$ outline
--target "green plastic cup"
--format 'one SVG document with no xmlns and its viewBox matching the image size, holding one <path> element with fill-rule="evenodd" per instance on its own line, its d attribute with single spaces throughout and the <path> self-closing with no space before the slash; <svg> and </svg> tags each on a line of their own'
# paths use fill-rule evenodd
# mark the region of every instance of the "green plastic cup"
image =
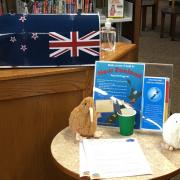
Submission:
<svg viewBox="0 0 180 180">
<path fill-rule="evenodd" d="M 121 109 L 121 113 L 117 113 L 118 115 L 119 126 L 120 130 L 120 134 L 124 136 L 129 136 L 133 134 L 134 130 L 135 121 L 136 111 L 134 109 L 128 108 L 130 109 L 126 108 L 122 108 L 124 109 Z"/>
</svg>

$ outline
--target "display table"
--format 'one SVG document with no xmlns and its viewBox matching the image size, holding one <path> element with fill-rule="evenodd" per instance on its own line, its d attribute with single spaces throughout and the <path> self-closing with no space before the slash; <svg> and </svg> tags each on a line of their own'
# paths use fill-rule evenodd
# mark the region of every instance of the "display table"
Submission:
<svg viewBox="0 0 180 180">
<path fill-rule="evenodd" d="M 57 133 L 68 125 L 68 121 L 67 120 L 72 109 L 79 104 L 84 97 L 88 96 L 92 96 L 92 91 L 94 67 L 77 67 L 75 68 L 43 68 L 9 69 L 0 69 L 0 112 L 1 116 L 0 121 L 0 140 L 1 144 L 0 155 L 1 162 L 0 167 L 0 179 L 24 179 L 28 180 L 63 179 L 63 177 L 59 177 L 59 173 L 57 173 L 51 160 L 50 151 L 49 147 L 52 139 Z M 115 52 L 106 53 L 103 55 L 104 59 L 124 61 L 137 61 L 134 52 L 136 45 L 132 44 L 128 44 L 118 43 Z"/>
<path fill-rule="evenodd" d="M 117 179 L 130 180 L 139 180 L 156 179 L 160 179 L 164 180 L 174 176 L 180 172 L 180 162 L 179 158 L 180 154 L 180 150 L 170 151 L 162 149 L 161 145 L 162 140 L 162 136 L 159 134 L 144 132 L 135 132 L 132 137 L 137 138 L 145 155 L 147 159 L 150 164 L 153 174 L 151 175 L 146 175 L 129 177 L 117 178 L 113 178 L 113 180 Z M 66 127 L 66 128 L 59 132 L 54 138 L 51 144 L 51 151 L 53 160 L 59 169 L 67 174 L 72 177 L 79 179 L 79 143 L 75 141 L 75 137 L 69 128 L 70 127 Z M 98 131 L 99 130 L 103 131 L 103 138 L 123 138 L 119 134 L 119 128 L 98 127 Z"/>
</svg>

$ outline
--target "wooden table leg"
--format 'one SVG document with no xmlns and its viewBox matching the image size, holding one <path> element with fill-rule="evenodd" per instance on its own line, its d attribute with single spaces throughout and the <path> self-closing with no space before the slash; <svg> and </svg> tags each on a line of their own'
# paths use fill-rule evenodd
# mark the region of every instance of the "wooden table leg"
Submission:
<svg viewBox="0 0 180 180">
<path fill-rule="evenodd" d="M 155 5 L 154 10 L 155 8 L 154 13 L 155 18 L 154 21 L 154 26 L 157 26 L 158 22 L 158 12 L 159 4 L 159 0 L 155 0 L 155 3 L 154 7 Z"/>
<path fill-rule="evenodd" d="M 163 38 L 164 36 L 164 29 L 165 17 L 165 13 L 161 12 L 161 23 L 160 34 L 160 38 Z"/>
<path fill-rule="evenodd" d="M 146 25 L 146 20 L 147 8 L 148 7 L 144 6 L 142 8 L 142 31 L 145 31 Z"/>
<path fill-rule="evenodd" d="M 174 41 L 175 40 L 175 36 L 176 22 L 176 14 L 173 13 L 171 16 L 171 34 L 170 32 L 171 36 L 171 40 Z"/>
<path fill-rule="evenodd" d="M 157 16 L 156 18 L 156 12 L 155 5 L 153 5 L 152 8 L 152 27 L 151 25 L 152 31 L 154 29 L 157 24 L 157 18 L 156 20 Z"/>
</svg>

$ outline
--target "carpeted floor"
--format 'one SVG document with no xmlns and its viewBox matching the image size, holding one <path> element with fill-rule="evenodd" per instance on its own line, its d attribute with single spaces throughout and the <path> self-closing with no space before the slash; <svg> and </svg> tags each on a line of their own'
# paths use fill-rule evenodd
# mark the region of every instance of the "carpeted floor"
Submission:
<svg viewBox="0 0 180 180">
<path fill-rule="evenodd" d="M 163 38 L 160 38 L 160 13 L 159 11 L 159 16 L 158 25 L 154 31 L 150 30 L 151 20 L 151 11 L 148 11 L 147 24 L 147 28 L 145 32 L 141 32 L 140 39 L 139 56 L 139 60 L 140 62 L 161 63 L 168 63 L 173 64 L 173 72 L 174 70 L 173 76 L 172 97 L 171 110 L 173 113 L 176 112 L 180 112 L 180 15 L 177 19 L 176 36 L 177 41 L 171 41 L 169 36 L 168 35 L 169 25 L 170 21 L 169 16 L 166 20 L 166 25 L 165 29 L 167 33 L 166 34 L 167 37 Z M 160 0 L 160 8 L 167 5 L 167 2 L 165 1 Z"/>
<path fill-rule="evenodd" d="M 169 29 L 170 19 L 169 17 L 166 18 L 165 31 L 165 36 L 164 38 L 160 38 L 160 9 L 163 7 L 168 5 L 168 1 L 159 0 L 159 7 L 158 26 L 153 31 L 150 29 L 151 25 L 151 11 L 149 8 L 148 12 L 147 23 L 147 27 L 145 32 L 141 32 L 140 37 L 139 57 L 139 61 L 141 62 L 156 63 L 164 63 L 173 64 L 173 72 L 174 70 L 173 77 L 172 94 L 171 107 L 171 111 L 172 113 L 179 112 L 180 114 L 180 15 L 177 19 L 176 34 L 176 41 L 171 41 L 169 36 L 168 33 Z M 173 180 L 180 180 L 180 175 L 179 175 L 174 178 L 171 179 Z"/>
</svg>

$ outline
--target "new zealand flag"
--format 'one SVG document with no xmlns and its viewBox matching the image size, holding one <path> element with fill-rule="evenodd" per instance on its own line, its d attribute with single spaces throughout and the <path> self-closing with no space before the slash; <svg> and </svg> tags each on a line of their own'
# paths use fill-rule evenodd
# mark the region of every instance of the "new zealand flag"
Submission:
<svg viewBox="0 0 180 180">
<path fill-rule="evenodd" d="M 97 14 L 83 15 L 28 15 L 20 14 L 12 15 L 8 14 L 6 15 L 0 16 L 0 66 L 63 66 L 86 65 L 94 64 L 96 60 L 99 60 L 99 49 L 100 45 L 99 34 L 99 18 Z"/>
</svg>

